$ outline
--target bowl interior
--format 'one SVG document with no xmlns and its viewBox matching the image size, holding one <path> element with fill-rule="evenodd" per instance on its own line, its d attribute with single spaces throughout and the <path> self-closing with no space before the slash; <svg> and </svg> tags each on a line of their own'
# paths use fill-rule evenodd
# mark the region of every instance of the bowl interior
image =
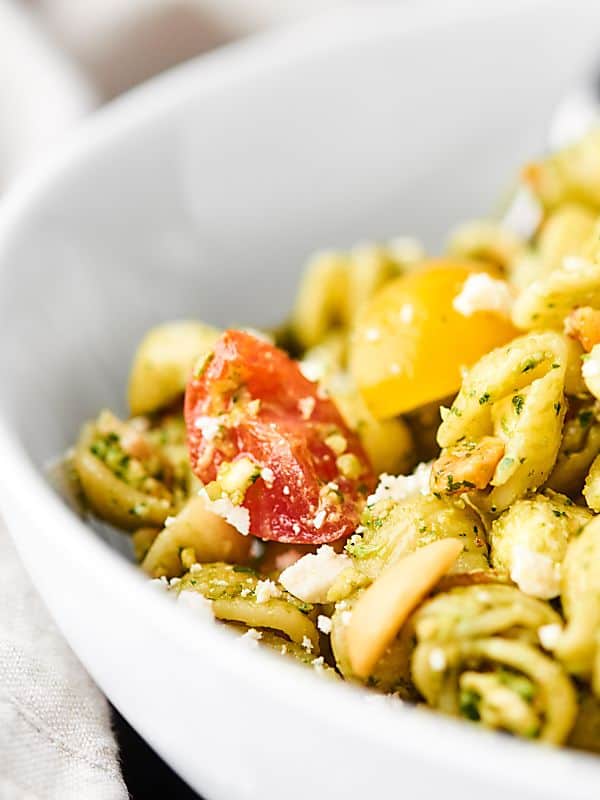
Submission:
<svg viewBox="0 0 600 800">
<path fill-rule="evenodd" d="M 359 241 L 413 233 L 436 249 L 453 223 L 492 211 L 514 177 L 519 162 L 542 148 L 551 109 L 586 61 L 593 39 L 585 24 L 558 4 L 545 4 L 547 24 L 537 31 L 536 56 L 532 57 L 531 31 L 539 3 L 531 2 L 516 21 L 513 12 L 446 16 L 442 9 L 436 22 L 391 12 L 340 16 L 311 36 L 300 31 L 263 44 L 258 41 L 193 64 L 108 110 L 79 137 L 78 145 L 30 191 L 15 224 L 8 224 L 0 249 L 0 367 L 3 376 L 1 404 L 8 421 L 38 466 L 71 442 L 81 421 L 105 405 L 124 411 L 124 386 L 134 346 L 146 329 L 163 320 L 190 316 L 219 324 L 268 324 L 281 320 L 289 308 L 302 262 L 316 248 L 347 246 Z M 562 59 L 551 57 L 560 47 Z"/>
</svg>

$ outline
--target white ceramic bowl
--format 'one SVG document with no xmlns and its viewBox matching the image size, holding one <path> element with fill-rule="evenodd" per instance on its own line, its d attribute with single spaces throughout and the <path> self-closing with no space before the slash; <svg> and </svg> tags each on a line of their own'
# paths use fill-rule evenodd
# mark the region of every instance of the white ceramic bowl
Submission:
<svg viewBox="0 0 600 800">
<path fill-rule="evenodd" d="M 191 621 L 146 587 L 134 568 L 73 516 L 47 485 L 42 465 L 72 442 L 80 423 L 104 405 L 122 409 L 125 377 L 134 345 L 148 326 L 177 316 L 195 316 L 214 322 L 270 323 L 281 318 L 289 306 L 301 259 L 316 247 L 411 232 L 435 243 L 451 223 L 488 210 L 521 160 L 542 146 L 551 110 L 599 45 L 600 9 L 596 3 L 502 2 L 438 9 L 434 17 L 417 8 L 350 11 L 229 49 L 177 70 L 98 115 L 55 162 L 16 189 L 0 211 L 0 480 L 2 508 L 31 575 L 70 643 L 114 704 L 187 781 L 213 800 L 325 797 L 431 798 L 503 800 L 507 797 L 581 800 L 600 796 L 600 761 L 518 742 L 434 714 L 398 706 L 348 686 L 318 680 L 310 673 L 236 641 L 213 625 Z"/>
</svg>

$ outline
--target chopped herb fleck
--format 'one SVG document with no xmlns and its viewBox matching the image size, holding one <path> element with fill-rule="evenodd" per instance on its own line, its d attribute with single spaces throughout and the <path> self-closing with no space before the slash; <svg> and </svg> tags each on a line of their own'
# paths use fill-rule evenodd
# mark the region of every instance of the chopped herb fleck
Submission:
<svg viewBox="0 0 600 800">
<path fill-rule="evenodd" d="M 517 415 L 521 414 L 524 404 L 525 398 L 521 395 L 514 395 L 512 398 L 512 404 Z"/>
</svg>

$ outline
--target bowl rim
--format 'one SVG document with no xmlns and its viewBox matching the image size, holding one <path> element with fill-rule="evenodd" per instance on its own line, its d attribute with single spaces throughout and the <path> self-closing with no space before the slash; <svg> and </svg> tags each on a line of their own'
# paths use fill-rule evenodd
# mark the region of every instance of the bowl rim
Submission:
<svg viewBox="0 0 600 800">
<path fill-rule="evenodd" d="M 41 535 L 52 536 L 55 547 L 62 548 L 70 560 L 112 574 L 121 587 L 123 608 L 142 605 L 164 637 L 165 644 L 196 655 L 211 648 L 212 658 L 234 678 L 253 683 L 268 680 L 271 693 L 299 709 L 310 708 L 315 724 L 331 725 L 333 719 L 353 719 L 366 739 L 378 743 L 388 755 L 408 755 L 444 764 L 453 771 L 502 778 L 508 786 L 538 790 L 552 787 L 552 796 L 591 797 L 576 790 L 600 785 L 600 763 L 595 757 L 572 751 L 552 750 L 466 725 L 462 722 L 410 708 L 400 708 L 383 697 L 349 685 L 314 680 L 308 671 L 259 649 L 239 660 L 239 641 L 218 627 L 199 621 L 193 638 L 185 615 L 173 614 L 167 601 L 142 588 L 145 582 L 141 573 L 103 542 L 65 506 L 38 470 L 4 415 L 0 412 L 0 509 L 16 508 L 35 527 L 44 529 L 41 520 L 51 520 Z M 521 14 L 523 7 L 557 6 L 548 0 L 523 0 L 517 8 L 496 0 L 488 5 L 465 2 L 440 6 L 433 20 L 424 6 L 395 7 L 387 5 L 348 7 L 279 31 L 265 33 L 181 65 L 113 102 L 84 122 L 53 158 L 18 181 L 0 203 L 0 270 L 9 268 L 4 256 L 27 228 L 29 215 L 59 188 L 62 177 L 110 149 L 132 130 L 141 128 L 190 96 L 227 88 L 227 84 L 251 80 L 262 71 L 285 63 L 299 64 L 324 48 L 349 48 L 371 40 L 425 31 L 481 16 Z M 436 742 L 435 755 L 427 755 L 429 743 Z M 17 531 L 10 531 L 18 547 Z M 93 676 L 94 664 L 85 664 Z"/>
</svg>

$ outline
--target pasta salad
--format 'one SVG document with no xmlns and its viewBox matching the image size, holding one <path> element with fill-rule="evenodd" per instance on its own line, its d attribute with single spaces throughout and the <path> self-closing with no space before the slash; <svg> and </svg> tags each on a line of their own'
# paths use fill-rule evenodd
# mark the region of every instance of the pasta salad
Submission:
<svg viewBox="0 0 600 800">
<path fill-rule="evenodd" d="M 129 418 L 121 419 L 107 409 L 85 425 L 65 463 L 87 512 L 128 533 L 140 568 L 169 595 L 239 632 L 251 645 L 264 646 L 333 680 L 341 679 L 523 738 L 600 752 L 600 130 L 578 143 L 523 168 L 517 195 L 529 203 L 528 225 L 515 226 L 510 217 L 469 222 L 454 231 L 443 254 L 432 258 L 415 239 L 403 239 L 317 255 L 307 264 L 290 320 L 277 331 L 220 330 L 196 320 L 162 324 L 145 335 L 134 358 L 128 388 Z"/>
</svg>

